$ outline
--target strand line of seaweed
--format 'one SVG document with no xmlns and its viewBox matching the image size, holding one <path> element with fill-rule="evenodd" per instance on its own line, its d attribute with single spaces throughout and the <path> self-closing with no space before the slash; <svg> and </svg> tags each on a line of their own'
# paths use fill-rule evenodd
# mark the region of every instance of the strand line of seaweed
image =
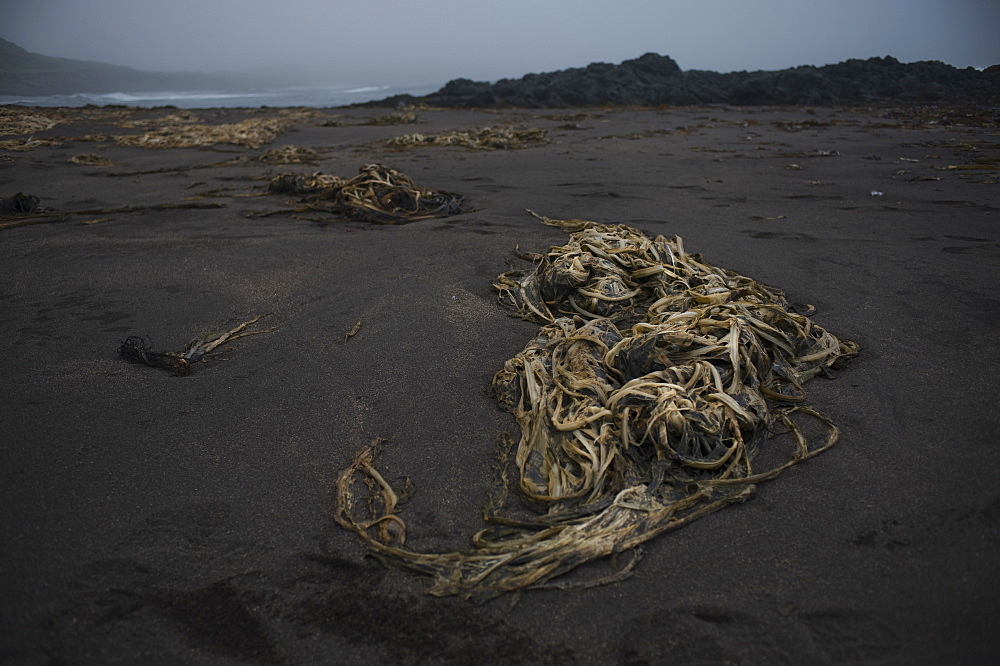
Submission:
<svg viewBox="0 0 1000 666">
<path fill-rule="evenodd" d="M 631 551 L 652 538 L 751 495 L 757 484 L 835 445 L 840 433 L 832 422 L 806 404 L 803 382 L 819 374 L 830 374 L 861 350 L 856 343 L 839 339 L 793 308 L 781 292 L 686 251 L 681 238 L 650 237 L 631 227 L 578 220 L 555 220 L 535 215 L 545 223 L 569 232 L 568 242 L 543 254 L 521 255 L 534 261 L 532 270 L 504 272 L 495 283 L 500 301 L 516 315 L 542 325 L 535 337 L 493 377 L 492 387 L 499 402 L 516 417 L 521 435 L 512 455 L 519 474 L 515 482 L 502 472 L 497 493 L 484 512 L 488 526 L 474 535 L 469 550 L 435 553 L 416 552 L 405 547 L 406 524 L 398 512 L 401 498 L 374 466 L 379 440 L 363 448 L 337 479 L 335 519 L 383 559 L 432 578 L 431 593 L 485 599 L 507 592 L 567 585 L 553 580 L 586 562 Z M 764 444 L 777 433 L 790 434 L 792 449 L 786 459 L 760 471 L 752 464 Z M 510 487 L 516 486 L 524 503 L 538 511 L 530 519 L 515 518 L 505 505 Z M 596 581 L 602 583 L 628 574 L 637 556 L 617 574 Z M 804 425 L 811 419 L 820 426 L 818 435 Z"/>
</svg>

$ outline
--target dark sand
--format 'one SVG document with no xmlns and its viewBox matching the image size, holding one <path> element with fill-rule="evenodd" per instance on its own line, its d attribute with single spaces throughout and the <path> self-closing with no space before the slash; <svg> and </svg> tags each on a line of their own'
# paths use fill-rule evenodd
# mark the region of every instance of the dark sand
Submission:
<svg viewBox="0 0 1000 666">
<path fill-rule="evenodd" d="M 247 219 L 243 211 L 281 208 L 283 198 L 205 198 L 226 208 L 83 215 L 52 223 L 0 230 L 2 395 L 0 402 L 0 659 L 6 663 L 824 663 L 982 663 L 1000 658 L 1000 478 L 997 335 L 1000 318 L 1000 209 L 995 170 L 944 169 L 1000 153 L 997 128 L 916 125 L 874 110 L 684 108 L 664 110 L 594 110 L 574 121 L 536 112 L 419 111 L 421 125 L 370 127 L 349 125 L 376 110 L 338 110 L 348 126 L 322 127 L 323 118 L 304 120 L 267 147 L 151 151 L 86 141 L 41 147 L 0 160 L 0 196 L 25 191 L 58 211 L 169 203 L 216 188 L 263 188 L 269 175 L 288 169 L 352 176 L 363 163 L 384 162 L 424 185 L 465 194 L 476 213 L 394 227 L 332 220 L 327 224 L 281 216 Z M 418 491 L 403 511 L 414 549 L 460 549 L 478 527 L 498 439 L 517 425 L 487 391 L 492 374 L 527 343 L 537 326 L 509 317 L 495 301 L 490 282 L 514 261 L 513 247 L 539 251 L 566 238 L 522 212 L 527 206 L 547 216 L 627 223 L 650 232 L 682 236 L 688 249 L 817 306 L 816 322 L 863 345 L 864 352 L 839 378 L 808 383 L 809 400 L 843 428 L 837 447 L 761 486 L 754 498 L 652 541 L 630 580 L 583 591 L 539 591 L 482 605 L 424 594 L 425 581 L 367 558 L 357 539 L 332 520 L 334 481 L 357 449 L 376 436 L 388 438 L 381 465 L 387 477 L 411 476 Z M 183 378 L 118 359 L 116 347 L 127 334 L 150 335 L 157 349 L 180 349 L 191 337 L 268 311 L 281 330 L 236 342 L 232 352 Z M 454 147 L 389 152 L 372 141 L 405 133 L 494 126 L 508 121 L 550 130 L 551 144 L 515 151 L 475 152 Z M 289 143 L 320 150 L 320 166 L 247 164 L 140 175 L 139 171 L 212 163 Z M 36 133 L 36 137 L 128 132 L 91 120 Z M 114 161 L 107 169 L 66 163 L 71 156 L 91 151 Z M 196 111 L 210 123 L 269 112 Z M 360 317 L 364 327 L 345 345 L 344 335 Z"/>
</svg>

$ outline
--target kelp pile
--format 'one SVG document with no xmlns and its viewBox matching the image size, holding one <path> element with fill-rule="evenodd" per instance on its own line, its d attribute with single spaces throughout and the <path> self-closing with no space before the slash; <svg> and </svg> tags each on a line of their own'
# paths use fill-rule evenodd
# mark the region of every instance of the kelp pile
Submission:
<svg viewBox="0 0 1000 666">
<path fill-rule="evenodd" d="M 233 123 L 213 125 L 189 123 L 186 116 L 175 120 L 165 119 L 155 128 L 143 133 L 115 135 L 113 138 L 118 145 L 135 146 L 151 149 L 209 147 L 218 144 L 230 144 L 253 148 L 269 143 L 289 128 L 289 120 L 285 118 L 252 118 Z"/>
<path fill-rule="evenodd" d="M 417 114 L 409 110 L 404 110 L 397 112 L 374 116 L 366 121 L 359 123 L 360 125 L 379 126 L 389 126 L 396 125 L 415 124 L 419 120 Z"/>
<path fill-rule="evenodd" d="M 479 130 L 469 131 L 456 131 L 438 134 L 425 134 L 415 133 L 391 138 L 385 141 L 386 147 L 398 149 L 427 146 L 454 146 L 471 148 L 477 150 L 509 150 L 533 144 L 542 144 L 547 142 L 547 130 L 537 128 L 522 130 L 517 130 L 510 128 L 495 128 L 487 127 Z"/>
<path fill-rule="evenodd" d="M 199 123 L 201 120 L 192 110 L 176 110 L 178 111 L 165 115 L 151 118 L 147 117 L 141 117 L 135 118 L 131 117 L 122 119 L 117 123 L 119 127 L 125 128 L 160 129 L 167 126 L 188 125 Z"/>
<path fill-rule="evenodd" d="M 348 180 L 319 173 L 308 176 L 285 172 L 274 177 L 268 185 L 268 191 L 275 194 L 288 194 L 301 195 L 304 206 L 295 210 L 299 212 L 317 211 L 337 214 L 355 219 L 383 224 L 399 224 L 431 218 L 448 216 L 462 213 L 463 196 L 448 192 L 418 187 L 406 174 L 379 164 L 369 164 L 361 167 L 357 176 Z"/>
<path fill-rule="evenodd" d="M 0 216 L 23 214 L 28 214 L 33 213 L 39 209 L 40 202 L 40 198 L 34 195 L 19 192 L 9 197 L 0 197 Z"/>
<path fill-rule="evenodd" d="M 804 403 L 803 382 L 817 374 L 829 373 L 860 350 L 855 343 L 840 340 L 792 308 L 780 292 L 687 252 L 680 238 L 651 238 L 628 226 L 541 219 L 570 233 L 569 243 L 534 256 L 534 270 L 505 272 L 495 283 L 501 302 L 519 316 L 542 325 L 535 337 L 495 375 L 492 386 L 501 404 L 515 415 L 521 432 L 514 456 L 521 499 L 539 513 L 525 520 L 504 507 L 511 480 L 502 473 L 498 492 L 483 513 L 490 527 L 473 535 L 471 550 L 424 554 L 405 548 L 406 524 L 396 511 L 400 497 L 374 466 L 377 442 L 360 451 L 338 479 L 336 519 L 382 558 L 433 578 L 432 594 L 487 598 L 505 592 L 568 585 L 551 581 L 586 562 L 632 550 L 655 536 L 751 495 L 756 485 L 834 445 L 838 428 Z M 785 461 L 759 471 L 753 465 L 756 454 L 772 434 L 790 433 L 794 449 Z M 363 517 L 356 489 L 368 484 L 368 515 Z M 803 420 L 816 421 L 825 433 L 815 437 Z M 599 583 L 628 574 L 635 557 L 624 569 Z"/>
<path fill-rule="evenodd" d="M 169 371 L 176 376 L 188 376 L 194 363 L 207 360 L 213 353 L 217 353 L 221 345 L 246 337 L 275 331 L 276 327 L 253 331 L 247 329 L 266 315 L 259 315 L 225 332 L 201 336 L 188 343 L 182 352 L 162 352 L 152 351 L 150 340 L 141 336 L 128 336 L 121 344 L 118 350 L 119 355 L 127 361 Z"/>
<path fill-rule="evenodd" d="M 70 163 L 89 166 L 102 167 L 108 167 L 113 165 L 111 160 L 97 153 L 84 153 L 75 155 L 68 160 Z"/>
<path fill-rule="evenodd" d="M 269 164 L 292 164 L 296 163 L 317 164 L 320 158 L 318 153 L 314 150 L 307 147 L 303 147 L 292 145 L 288 145 L 269 150 L 258 156 L 257 161 Z"/>
<path fill-rule="evenodd" d="M 15 139 L 0 141 L 0 150 L 15 152 L 23 152 L 42 147 L 49 146 L 57 146 L 62 145 L 60 140 L 49 138 L 34 138 L 33 136 L 26 139 Z"/>
<path fill-rule="evenodd" d="M 7 135 L 19 135 L 30 134 L 50 129 L 58 124 L 59 120 L 42 111 L 13 106 L 0 107 L 0 136 Z"/>
</svg>

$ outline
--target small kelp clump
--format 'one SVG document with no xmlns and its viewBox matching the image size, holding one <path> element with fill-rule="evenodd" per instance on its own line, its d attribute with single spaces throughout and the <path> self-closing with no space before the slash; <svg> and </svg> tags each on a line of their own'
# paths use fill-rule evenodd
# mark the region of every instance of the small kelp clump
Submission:
<svg viewBox="0 0 1000 666">
<path fill-rule="evenodd" d="M 257 157 L 257 161 L 269 164 L 294 164 L 298 163 L 311 164 L 318 164 L 320 158 L 318 153 L 314 150 L 307 147 L 303 147 L 292 145 L 287 145 L 275 149 L 269 150 Z"/>
<path fill-rule="evenodd" d="M 501 302 L 519 316 L 542 324 L 534 338 L 494 376 L 493 388 L 501 404 L 515 416 L 522 432 L 513 457 L 519 472 L 516 484 L 524 503 L 540 512 L 531 519 L 518 518 L 503 507 L 511 481 L 502 473 L 499 491 L 483 514 L 494 526 L 474 534 L 472 550 L 425 554 L 405 548 L 405 523 L 396 511 L 400 498 L 375 467 L 376 444 L 363 449 L 338 479 L 336 519 L 385 559 L 433 578 L 432 594 L 489 597 L 503 592 L 566 585 L 549 582 L 586 562 L 633 549 L 657 535 L 749 496 L 757 484 L 835 444 L 838 428 L 804 403 L 803 382 L 817 374 L 829 373 L 860 350 L 855 343 L 840 340 L 791 308 L 780 292 L 687 252 L 680 238 L 649 237 L 628 226 L 542 219 L 571 233 L 568 243 L 536 256 L 533 270 L 507 272 L 496 280 Z M 758 450 L 777 432 L 790 433 L 794 446 L 788 458 L 761 471 L 752 464 Z M 356 491 L 363 482 L 368 488 L 367 516 L 363 518 Z M 804 418 L 817 422 L 826 434 L 807 436 Z M 626 575 L 635 558 L 623 570 L 600 582 Z"/>
<path fill-rule="evenodd" d="M 159 352 L 151 350 L 151 341 L 141 336 L 128 336 L 121 344 L 118 350 L 119 355 L 127 361 L 167 370 L 177 376 L 188 376 L 194 363 L 207 360 L 210 355 L 217 353 L 221 345 L 246 337 L 275 331 L 276 327 L 253 331 L 247 329 L 266 315 L 259 315 L 223 333 L 200 336 L 187 344 L 182 352 Z"/>
<path fill-rule="evenodd" d="M 9 197 L 0 197 L 0 215 L 12 215 L 33 213 L 39 209 L 40 202 L 40 198 L 34 195 L 19 192 Z"/>
<path fill-rule="evenodd" d="M 384 224 L 400 224 L 425 219 L 450 216 L 465 212 L 462 206 L 463 196 L 448 192 L 419 187 L 405 174 L 379 164 L 361 166 L 358 175 L 348 180 L 323 174 L 306 175 L 287 173 L 276 175 L 268 185 L 268 191 L 275 194 L 291 194 L 303 196 L 300 202 L 305 206 L 295 209 L 300 212 L 313 211 L 332 213 L 356 219 Z"/>
<path fill-rule="evenodd" d="M 518 130 L 510 128 L 495 128 L 487 127 L 479 130 L 467 131 L 458 131 L 436 134 L 425 134 L 415 133 L 391 138 L 385 141 L 385 146 L 396 149 L 429 146 L 453 146 L 464 147 L 480 150 L 508 150 L 547 142 L 547 133 L 545 129 L 533 128 L 535 129 Z"/>
<path fill-rule="evenodd" d="M 359 123 L 360 125 L 377 126 L 389 126 L 396 125 L 415 124 L 419 120 L 417 114 L 412 111 L 406 110 L 401 111 L 388 114 L 374 116 L 366 121 Z"/>
<path fill-rule="evenodd" d="M 250 118 L 239 122 L 214 125 L 194 124 L 183 121 L 164 120 L 160 126 L 143 133 L 117 135 L 113 137 L 117 145 L 134 146 L 152 149 L 208 147 L 223 143 L 255 148 L 271 142 L 290 127 L 290 121 L 285 118 Z"/>
<path fill-rule="evenodd" d="M 170 126 L 191 125 L 202 122 L 201 120 L 192 110 L 180 110 L 165 115 L 154 117 L 131 117 L 120 120 L 117 124 L 119 127 L 132 129 L 137 128 L 152 130 L 159 129 Z"/>
<path fill-rule="evenodd" d="M 102 167 L 108 167 L 113 165 L 111 160 L 97 153 L 83 153 L 73 156 L 68 160 L 70 163 L 89 166 Z"/>
<path fill-rule="evenodd" d="M 268 193 L 277 194 L 307 196 L 340 188 L 346 181 L 340 177 L 319 172 L 309 175 L 299 174 L 291 172 L 284 172 L 272 178 L 268 185 Z"/>
</svg>

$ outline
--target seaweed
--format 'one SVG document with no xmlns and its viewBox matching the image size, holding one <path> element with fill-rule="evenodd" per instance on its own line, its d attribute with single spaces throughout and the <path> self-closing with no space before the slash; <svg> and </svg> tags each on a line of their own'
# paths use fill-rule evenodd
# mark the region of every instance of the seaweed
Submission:
<svg viewBox="0 0 1000 666">
<path fill-rule="evenodd" d="M 0 150 L 5 150 L 15 152 L 23 152 L 46 146 L 57 146 L 62 145 L 61 141 L 51 138 L 36 138 L 32 136 L 26 139 L 16 139 L 0 141 Z"/>
<path fill-rule="evenodd" d="M 291 126 L 288 118 L 276 118 L 252 118 L 233 123 L 215 125 L 195 124 L 167 119 L 152 130 L 137 134 L 120 134 L 113 137 L 116 143 L 123 146 L 135 146 L 150 149 L 209 147 L 217 144 L 224 143 L 253 148 L 269 143 L 287 130 Z"/>
<path fill-rule="evenodd" d="M 38 210 L 40 202 L 40 198 L 34 195 L 26 194 L 21 191 L 9 197 L 4 197 L 0 198 L 0 215 L 25 214 L 31 214 Z"/>
<path fill-rule="evenodd" d="M 287 145 L 275 149 L 269 150 L 257 157 L 258 161 L 269 164 L 289 164 L 298 163 L 317 164 L 320 158 L 318 153 L 314 150 L 309 148 L 292 145 Z"/>
<path fill-rule="evenodd" d="M 359 125 L 376 126 L 383 126 L 413 124 L 419 122 L 417 114 L 412 111 L 406 110 L 393 113 L 381 115 L 376 115 L 364 122 L 359 123 Z"/>
<path fill-rule="evenodd" d="M 182 352 L 159 352 L 151 350 L 151 340 L 142 336 L 129 336 L 121 342 L 117 353 L 125 360 L 132 363 L 139 363 L 155 368 L 168 370 L 177 377 L 190 375 L 193 363 L 207 360 L 213 354 L 218 352 L 221 345 L 241 338 L 259 334 L 273 332 L 277 327 L 253 331 L 246 329 L 267 315 L 259 315 L 223 333 L 207 334 L 196 338 L 187 344 Z"/>
<path fill-rule="evenodd" d="M 68 161 L 71 163 L 90 166 L 101 167 L 108 167 L 114 165 L 108 158 L 96 153 L 83 153 L 71 157 Z"/>
<path fill-rule="evenodd" d="M 35 109 L 28 109 L 16 106 L 5 106 L 0 108 L 0 136 L 7 135 L 15 135 L 32 134 L 36 132 L 48 130 L 56 126 L 60 122 L 48 113 Z"/>
<path fill-rule="evenodd" d="M 543 144 L 548 141 L 546 130 L 537 128 L 521 130 L 503 127 L 497 128 L 487 127 L 479 130 L 467 131 L 455 131 L 437 134 L 426 134 L 414 133 L 391 138 L 384 142 L 387 147 L 395 149 L 428 146 L 454 146 L 471 148 L 477 150 L 509 150 L 533 144 Z"/>
<path fill-rule="evenodd" d="M 143 211 L 186 210 L 199 210 L 225 208 L 225 204 L 217 203 L 202 203 L 192 202 L 168 203 L 140 206 L 125 206 L 114 208 L 88 209 L 64 211 L 41 210 L 37 208 L 38 198 L 28 195 L 29 199 L 37 200 L 29 210 L 10 210 L 0 203 L 0 230 L 11 228 L 42 224 L 63 222 L 74 216 L 87 215 L 102 215 Z M 0 200 L 6 202 L 25 195 L 19 194 L 9 199 Z M 28 199 L 21 199 L 21 205 L 28 205 Z"/>
<path fill-rule="evenodd" d="M 288 194 L 299 195 L 304 206 L 296 208 L 291 212 L 305 212 L 314 211 L 332 213 L 355 219 L 383 224 L 399 224 L 426 219 L 449 216 L 467 212 L 461 207 L 465 197 L 449 192 L 419 187 L 405 174 L 380 164 L 370 164 L 360 167 L 358 175 L 348 180 L 320 173 L 309 176 L 288 172 L 276 175 L 268 185 L 268 192 L 275 194 Z"/>
<path fill-rule="evenodd" d="M 806 404 L 803 382 L 819 374 L 830 374 L 861 350 L 856 343 L 839 339 L 790 306 L 781 292 L 687 252 L 680 238 L 650 237 L 631 227 L 575 220 L 536 218 L 570 233 L 568 242 L 533 258 L 533 269 L 503 273 L 495 283 L 501 303 L 519 317 L 541 324 L 536 336 L 494 376 L 492 387 L 500 404 L 513 414 L 520 427 L 519 442 L 501 446 L 519 470 L 515 482 L 502 467 L 497 489 L 483 513 L 490 526 L 474 534 L 469 550 L 437 553 L 416 552 L 405 547 L 406 524 L 397 511 L 399 496 L 374 465 L 380 442 L 365 446 L 341 473 L 336 484 L 336 520 L 383 559 L 433 579 L 430 593 L 485 599 L 507 592 L 571 586 L 556 579 L 586 562 L 631 551 L 652 538 L 751 495 L 759 484 L 835 445 L 840 432 L 831 421 Z M 782 462 L 757 470 L 753 461 L 768 440 L 779 432 L 791 436 L 792 450 Z M 527 519 L 516 517 L 508 506 L 509 489 L 516 486 L 523 504 L 538 513 Z M 629 574 L 636 558 L 616 573 L 585 584 L 610 582 Z M 357 490 L 364 484 L 368 489 L 368 515 L 363 517 Z"/>
</svg>

